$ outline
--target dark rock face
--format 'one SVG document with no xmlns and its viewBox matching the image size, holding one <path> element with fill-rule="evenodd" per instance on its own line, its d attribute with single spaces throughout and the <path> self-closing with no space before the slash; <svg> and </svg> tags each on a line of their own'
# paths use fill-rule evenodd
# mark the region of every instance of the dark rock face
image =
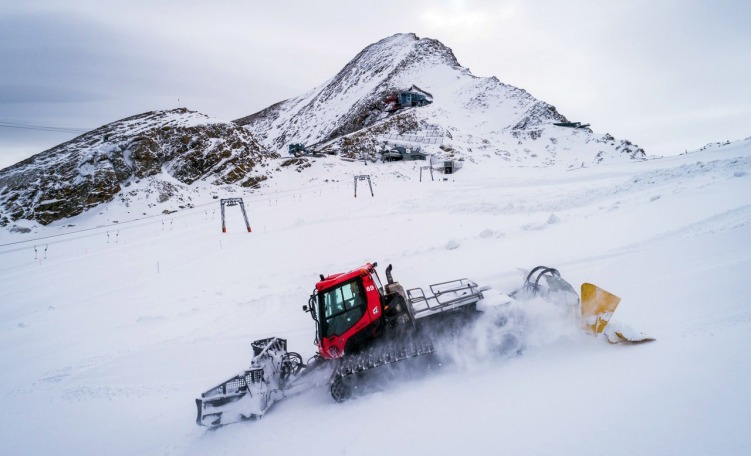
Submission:
<svg viewBox="0 0 751 456">
<path fill-rule="evenodd" d="M 35 220 L 42 224 L 77 215 L 100 204 L 110 201 L 132 182 L 147 178 L 158 178 L 164 173 L 184 184 L 191 184 L 201 179 L 217 185 L 232 184 L 251 187 L 268 178 L 267 174 L 256 172 L 257 165 L 277 155 L 265 153 L 248 131 L 232 123 L 215 121 L 203 115 L 183 109 L 151 112 L 121 120 L 97 129 L 0 171 L 0 227 L 19 219 Z"/>
<path fill-rule="evenodd" d="M 541 126 L 545 122 L 565 122 L 568 120 L 557 111 L 555 107 L 544 102 L 536 102 L 527 111 L 522 119 L 517 124 L 512 127 L 512 130 L 526 130 Z"/>
</svg>

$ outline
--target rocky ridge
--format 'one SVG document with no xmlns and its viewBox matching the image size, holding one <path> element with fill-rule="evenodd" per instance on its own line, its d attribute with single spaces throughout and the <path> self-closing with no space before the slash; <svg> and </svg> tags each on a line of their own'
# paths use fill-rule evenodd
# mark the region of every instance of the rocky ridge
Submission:
<svg viewBox="0 0 751 456">
<path fill-rule="evenodd" d="M 127 202 L 127 188 L 136 183 L 148 192 L 157 192 L 157 202 L 163 202 L 177 195 L 179 186 L 188 186 L 202 179 L 214 185 L 233 184 L 251 188 L 268 178 L 267 160 L 277 156 L 263 150 L 248 131 L 230 122 L 217 121 L 205 115 L 183 109 L 150 112 L 120 120 L 94 130 L 0 171 L 0 227 L 19 219 L 34 220 L 42 224 L 77 215 L 89 209 L 112 200 L 119 194 L 123 194 L 123 200 Z"/>
</svg>

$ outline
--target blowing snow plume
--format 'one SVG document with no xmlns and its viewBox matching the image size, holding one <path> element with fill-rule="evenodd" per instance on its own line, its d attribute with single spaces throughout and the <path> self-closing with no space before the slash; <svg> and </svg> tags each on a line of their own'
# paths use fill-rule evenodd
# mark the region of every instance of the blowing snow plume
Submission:
<svg viewBox="0 0 751 456">
<path fill-rule="evenodd" d="M 583 337 L 579 327 L 579 307 L 578 298 L 574 299 L 571 294 L 555 294 L 544 297 L 527 293 L 518 293 L 513 298 L 496 290 L 483 291 L 484 299 L 478 302 L 477 307 L 479 311 L 472 323 L 441 339 L 439 351 L 442 361 L 459 368 L 471 370 L 481 368 L 489 362 L 496 362 L 522 354 L 526 351 L 565 341 Z"/>
<path fill-rule="evenodd" d="M 353 374 L 344 377 L 332 389 L 339 388 L 334 397 L 341 401 L 398 387 L 404 383 L 422 379 L 427 375 L 439 374 L 443 372 L 481 372 L 493 363 L 501 363 L 507 359 L 522 355 L 527 350 L 533 350 L 554 344 L 585 337 L 580 329 L 579 313 L 580 309 L 578 296 L 569 290 L 541 294 L 522 288 L 513 293 L 513 297 L 492 289 L 484 290 L 482 299 L 476 303 L 476 310 L 465 309 L 457 312 L 448 311 L 444 317 L 420 324 L 419 331 L 406 337 L 392 338 L 379 344 L 376 349 L 369 349 L 344 361 L 353 367 Z M 403 356 L 403 361 L 383 364 L 376 369 L 369 370 L 365 367 L 384 352 L 393 353 L 396 358 Z M 421 356 L 411 355 L 406 347 L 421 347 L 426 352 Z"/>
</svg>

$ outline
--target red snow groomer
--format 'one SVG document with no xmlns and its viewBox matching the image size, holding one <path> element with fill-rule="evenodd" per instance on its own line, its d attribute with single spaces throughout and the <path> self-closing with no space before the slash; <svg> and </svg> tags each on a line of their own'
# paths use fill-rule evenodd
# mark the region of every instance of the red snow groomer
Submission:
<svg viewBox="0 0 751 456">
<path fill-rule="evenodd" d="M 252 345 L 254 356 L 249 367 L 238 375 L 205 392 L 197 400 L 197 425 L 215 427 L 239 421 L 260 418 L 274 402 L 319 386 L 328 385 L 332 397 L 338 402 L 344 401 L 364 385 L 370 376 L 389 371 L 385 366 L 398 365 L 407 369 L 421 370 L 440 364 L 438 344 L 456 334 L 483 313 L 477 305 L 486 289 L 465 278 L 429 285 L 429 295 L 420 288 L 405 289 L 391 277 L 391 264 L 385 269 L 387 284 L 382 283 L 376 270 L 377 263 L 369 263 L 350 272 L 321 277 L 304 309 L 315 321 L 318 353 L 305 363 L 298 353 L 287 351 L 287 340 L 275 337 L 254 341 Z M 507 296 L 512 300 L 538 295 L 579 311 L 579 297 L 570 284 L 561 278 L 557 270 L 541 266 L 533 269 L 527 276 L 522 287 Z M 589 293 L 582 311 L 582 321 L 596 317 L 593 328 L 601 331 L 618 302 L 617 296 Z M 520 351 L 524 344 L 510 331 L 502 339 L 499 350 Z M 493 320 L 500 328 L 507 319 L 502 316 Z"/>
</svg>

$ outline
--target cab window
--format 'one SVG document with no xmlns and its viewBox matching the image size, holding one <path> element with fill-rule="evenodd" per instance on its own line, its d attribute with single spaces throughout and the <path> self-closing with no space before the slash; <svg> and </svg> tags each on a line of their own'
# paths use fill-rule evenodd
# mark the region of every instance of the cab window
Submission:
<svg viewBox="0 0 751 456">
<path fill-rule="evenodd" d="M 329 337 L 333 335 L 341 335 L 353 326 L 365 314 L 366 303 L 364 291 L 359 280 L 354 280 L 319 294 L 319 303 L 321 307 L 322 321 L 322 329 L 323 337 Z"/>
</svg>

